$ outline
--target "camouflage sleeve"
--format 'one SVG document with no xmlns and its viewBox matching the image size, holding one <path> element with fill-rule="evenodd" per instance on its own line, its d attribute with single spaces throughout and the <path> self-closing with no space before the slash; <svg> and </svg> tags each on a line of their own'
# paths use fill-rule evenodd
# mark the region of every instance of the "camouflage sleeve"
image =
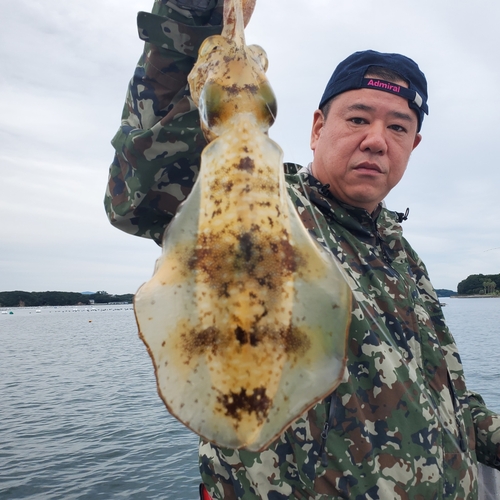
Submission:
<svg viewBox="0 0 500 500">
<path fill-rule="evenodd" d="M 145 41 L 144 50 L 128 88 L 120 128 L 112 140 L 115 156 L 109 171 L 109 178 L 104 201 L 107 215 L 112 225 L 126 232 L 160 241 L 165 228 L 175 214 L 178 206 L 189 194 L 198 173 L 201 152 L 206 143 L 199 126 L 198 112 L 189 95 L 187 77 L 195 61 L 200 44 L 207 37 L 221 32 L 222 2 L 212 10 L 194 13 L 180 8 L 168 0 L 156 0 L 152 13 L 139 12 L 138 17 L 139 37 Z"/>
<path fill-rule="evenodd" d="M 489 466 L 500 470 L 500 416 L 497 414 L 487 409 L 482 398 L 477 394 L 469 392 L 469 400 L 470 410 L 473 418 L 476 437 L 476 453 L 478 461 Z"/>
</svg>

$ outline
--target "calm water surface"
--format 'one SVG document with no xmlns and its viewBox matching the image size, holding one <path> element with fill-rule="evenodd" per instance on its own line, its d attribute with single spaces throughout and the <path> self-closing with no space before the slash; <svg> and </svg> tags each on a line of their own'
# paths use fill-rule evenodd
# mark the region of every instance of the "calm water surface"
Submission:
<svg viewBox="0 0 500 500">
<path fill-rule="evenodd" d="M 14 314 L 0 314 L 0 499 L 196 499 L 199 480 L 197 465 L 197 438 L 168 414 L 157 394 L 151 361 L 138 337 L 131 306 L 102 306 L 93 311 L 86 308 L 42 308 L 40 314 L 34 309 L 14 309 Z M 442 299 L 446 304 L 444 311 L 460 349 L 469 387 L 482 394 L 490 408 L 500 412 L 500 367 L 499 358 L 500 336 L 500 299 Z"/>
</svg>

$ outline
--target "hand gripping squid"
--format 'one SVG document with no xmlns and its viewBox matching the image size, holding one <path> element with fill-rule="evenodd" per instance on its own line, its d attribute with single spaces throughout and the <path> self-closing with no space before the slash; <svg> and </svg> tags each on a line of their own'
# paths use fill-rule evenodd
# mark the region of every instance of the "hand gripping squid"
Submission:
<svg viewBox="0 0 500 500">
<path fill-rule="evenodd" d="M 198 60 L 189 76 L 191 95 L 199 110 L 202 129 L 209 143 L 202 152 L 200 173 L 189 197 L 182 205 L 166 232 L 154 275 L 136 294 L 134 305 L 140 336 L 146 345 L 154 365 L 159 395 L 170 412 L 190 429 L 219 446 L 260 451 L 278 437 L 294 420 L 335 389 L 342 377 L 345 364 L 346 340 L 351 311 L 351 291 L 332 256 L 312 238 L 304 227 L 287 193 L 282 163 L 282 149 L 266 135 L 275 118 L 276 99 L 266 77 L 267 56 L 261 47 L 245 45 L 243 9 L 253 9 L 253 1 L 226 0 L 222 34 L 207 38 L 200 48 Z"/>
</svg>

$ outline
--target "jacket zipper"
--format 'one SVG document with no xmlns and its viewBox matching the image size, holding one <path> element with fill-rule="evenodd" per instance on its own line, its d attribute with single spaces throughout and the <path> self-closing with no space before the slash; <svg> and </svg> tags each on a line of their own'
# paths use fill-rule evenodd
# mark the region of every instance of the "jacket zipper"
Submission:
<svg viewBox="0 0 500 500">
<path fill-rule="evenodd" d="M 400 278 L 400 274 L 392 267 L 392 260 L 388 254 L 384 246 L 384 242 L 381 236 L 375 222 L 374 225 L 374 231 L 379 249 L 385 263 L 387 264 L 388 268 L 392 273 L 395 278 Z"/>
<path fill-rule="evenodd" d="M 328 459 L 326 449 L 326 445 L 328 434 L 333 425 L 333 422 L 335 410 L 334 394 L 331 394 L 329 400 L 330 403 L 329 408 L 328 417 L 324 424 L 323 429 L 321 433 L 321 443 L 318 458 L 321 458 L 321 465 L 326 468 L 328 465 Z"/>
</svg>

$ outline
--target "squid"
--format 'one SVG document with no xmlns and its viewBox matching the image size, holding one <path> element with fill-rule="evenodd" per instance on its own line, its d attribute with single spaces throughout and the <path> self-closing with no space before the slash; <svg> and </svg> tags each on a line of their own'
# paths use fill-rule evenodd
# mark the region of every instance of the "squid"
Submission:
<svg viewBox="0 0 500 500">
<path fill-rule="evenodd" d="M 199 109 L 201 126 L 208 143 L 202 153 L 200 171 L 192 191 L 165 232 L 162 249 L 153 277 L 138 290 L 133 304 L 139 331 L 153 362 L 159 394 L 170 413 L 195 433 L 220 447 L 261 451 L 279 437 L 281 433 L 305 412 L 337 387 L 342 378 L 345 366 L 346 342 L 351 313 L 351 291 L 336 260 L 306 230 L 287 192 L 280 146 L 267 136 L 276 114 L 276 98 L 266 77 L 267 55 L 260 46 L 245 44 L 244 23 L 253 9 L 254 0 L 225 0 L 223 34 L 207 38 L 200 48 L 198 59 L 188 79 L 192 98 Z"/>
</svg>

